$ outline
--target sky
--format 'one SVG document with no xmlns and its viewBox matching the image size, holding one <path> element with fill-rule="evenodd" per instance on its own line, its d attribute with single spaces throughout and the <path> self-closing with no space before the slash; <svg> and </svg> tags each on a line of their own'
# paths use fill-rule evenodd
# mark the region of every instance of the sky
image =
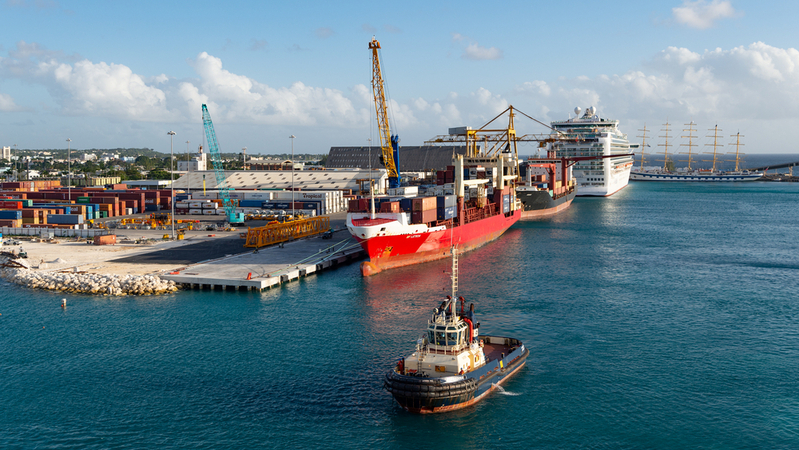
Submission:
<svg viewBox="0 0 799 450">
<path fill-rule="evenodd" d="M 735 134 L 740 132 L 746 153 L 799 153 L 794 144 L 799 113 L 799 52 L 791 46 L 799 42 L 799 2 L 715 0 L 538 2 L 507 0 L 496 6 L 477 1 L 331 2 L 297 0 L 292 2 L 229 1 L 109 2 L 50 0 L 0 0 L 0 145 L 26 149 L 66 148 L 68 137 L 72 149 L 148 147 L 161 152 L 195 150 L 204 140 L 201 105 L 208 104 L 221 151 L 254 154 L 291 153 L 326 154 L 331 146 L 379 145 L 371 86 L 372 64 L 368 44 L 374 35 L 381 44 L 381 64 L 388 94 L 391 131 L 400 135 L 402 145 L 419 145 L 457 125 L 478 128 L 510 105 L 544 123 L 570 118 L 575 107 L 594 106 L 601 117 L 620 120 L 620 128 L 635 143 L 646 125 L 652 152 L 662 151 L 663 123 L 670 122 L 672 143 L 683 144 L 686 125 L 694 121 L 701 152 L 717 124 L 727 152 Z M 518 133 L 541 133 L 549 131 L 534 122 L 516 118 Z M 168 130 L 177 132 L 171 144 Z"/>
</svg>

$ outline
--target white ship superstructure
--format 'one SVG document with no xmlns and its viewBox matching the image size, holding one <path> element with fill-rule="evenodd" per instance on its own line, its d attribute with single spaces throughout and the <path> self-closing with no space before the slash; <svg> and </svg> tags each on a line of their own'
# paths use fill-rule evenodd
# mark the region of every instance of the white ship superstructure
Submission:
<svg viewBox="0 0 799 450">
<path fill-rule="evenodd" d="M 558 157 L 574 158 L 587 157 L 594 157 L 594 159 L 576 161 L 573 167 L 573 175 L 577 184 L 577 196 L 610 196 L 627 185 L 633 164 L 633 154 L 638 148 L 638 144 L 630 144 L 626 135 L 618 129 L 619 121 L 600 118 L 594 107 L 588 107 L 580 117 L 581 108 L 577 107 L 575 111 L 576 117 L 563 121 L 550 122 L 552 127 L 561 139 L 551 144 L 556 151 Z"/>
</svg>

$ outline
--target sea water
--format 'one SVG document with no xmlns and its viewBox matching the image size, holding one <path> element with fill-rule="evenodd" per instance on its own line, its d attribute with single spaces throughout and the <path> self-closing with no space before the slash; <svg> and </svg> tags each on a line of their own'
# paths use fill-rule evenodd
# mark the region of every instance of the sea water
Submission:
<svg viewBox="0 0 799 450">
<path fill-rule="evenodd" d="M 363 279 L 356 263 L 261 293 L 185 291 L 158 297 L 100 297 L 33 291 L 2 283 L 0 302 L 0 448 L 160 448 L 474 448 L 799 448 L 799 230 L 799 184 L 757 182 L 728 185 L 634 183 L 610 198 L 577 198 L 569 209 L 552 218 L 517 224 L 497 241 L 460 257 L 460 294 L 475 305 L 481 332 L 521 338 L 531 351 L 525 368 L 477 406 L 447 414 L 419 416 L 401 411 L 382 387 L 383 376 L 422 334 L 428 317 L 449 290 L 449 260 L 393 270 Z"/>
</svg>

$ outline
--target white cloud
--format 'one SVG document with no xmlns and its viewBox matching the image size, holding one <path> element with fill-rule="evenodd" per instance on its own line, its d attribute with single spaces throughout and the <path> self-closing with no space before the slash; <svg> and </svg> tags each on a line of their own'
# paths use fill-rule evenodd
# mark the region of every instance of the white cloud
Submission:
<svg viewBox="0 0 799 450">
<path fill-rule="evenodd" d="M 729 0 L 713 0 L 709 3 L 704 0 L 695 0 L 697 1 L 684 0 L 682 6 L 673 8 L 672 13 L 676 22 L 691 28 L 700 29 L 706 29 L 712 27 L 718 20 L 728 18 L 735 17 L 737 13 L 731 4 Z"/>
<path fill-rule="evenodd" d="M 488 48 L 480 45 L 476 42 L 472 41 L 469 37 L 458 33 L 452 33 L 452 42 L 453 42 L 462 47 L 466 45 L 461 56 L 462 59 L 477 60 L 494 60 L 503 58 L 503 53 L 500 49 L 493 47 Z"/>
<path fill-rule="evenodd" d="M 12 97 L 6 94 L 0 93 L 0 111 L 10 112 L 13 111 L 18 111 L 22 109 L 16 105 Z"/>
<path fill-rule="evenodd" d="M 788 117 L 799 119 L 799 52 L 795 49 L 782 49 L 758 42 L 746 47 L 742 46 L 726 50 L 718 49 L 697 53 L 684 48 L 671 47 L 655 55 L 643 70 L 632 70 L 619 75 L 574 78 L 570 80 L 561 80 L 555 85 L 550 86 L 552 94 L 548 97 L 539 95 L 536 82 L 523 83 L 516 90 L 533 104 L 533 108 L 546 107 L 557 115 L 545 119 L 563 118 L 574 106 L 586 107 L 592 105 L 615 117 L 654 117 L 662 121 L 667 117 L 710 121 L 725 120 L 770 120 Z"/>
<path fill-rule="evenodd" d="M 471 43 L 466 48 L 462 56 L 464 59 L 477 60 L 493 60 L 500 59 L 504 56 L 502 50 L 492 47 L 488 48 L 481 46 L 476 43 Z"/>
</svg>

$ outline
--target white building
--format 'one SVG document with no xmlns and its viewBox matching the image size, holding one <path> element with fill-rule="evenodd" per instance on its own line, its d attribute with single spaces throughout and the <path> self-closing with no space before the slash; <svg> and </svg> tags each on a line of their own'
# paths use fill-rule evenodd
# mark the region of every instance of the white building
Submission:
<svg viewBox="0 0 799 450">
<path fill-rule="evenodd" d="M 2 156 L 0 159 L 4 159 L 9 160 L 11 159 L 11 147 L 5 146 L 3 147 L 2 148 Z"/>
<path fill-rule="evenodd" d="M 176 157 L 177 161 L 177 172 L 192 172 L 203 171 L 207 170 L 207 154 L 202 152 L 202 146 L 200 146 L 199 151 L 195 156 L 188 161 L 184 160 L 181 160 L 179 156 Z"/>
</svg>

